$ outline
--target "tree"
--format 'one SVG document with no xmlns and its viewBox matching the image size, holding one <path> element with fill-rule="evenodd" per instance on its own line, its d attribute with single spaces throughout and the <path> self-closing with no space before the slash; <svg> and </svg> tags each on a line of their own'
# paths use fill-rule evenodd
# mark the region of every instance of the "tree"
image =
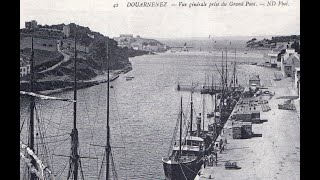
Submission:
<svg viewBox="0 0 320 180">
<path fill-rule="evenodd" d="M 296 40 L 291 46 L 291 48 L 295 49 L 295 53 L 296 52 L 300 54 L 300 45 Z"/>
<path fill-rule="evenodd" d="M 285 49 L 282 49 L 280 53 L 278 54 L 277 59 L 278 62 L 281 62 L 281 55 L 285 53 L 286 52 Z"/>
</svg>

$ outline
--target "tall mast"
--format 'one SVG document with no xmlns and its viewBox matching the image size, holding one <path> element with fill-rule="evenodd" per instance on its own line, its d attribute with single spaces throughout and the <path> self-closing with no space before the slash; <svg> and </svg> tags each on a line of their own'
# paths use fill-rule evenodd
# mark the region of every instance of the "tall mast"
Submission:
<svg viewBox="0 0 320 180">
<path fill-rule="evenodd" d="M 106 57 L 107 63 L 107 74 L 108 78 L 107 85 L 107 128 L 107 137 L 106 154 L 106 179 L 108 180 L 109 176 L 109 164 L 110 158 L 109 160 L 111 148 L 110 143 L 110 135 L 109 118 L 109 80 L 110 72 L 109 68 L 110 64 L 109 57 L 109 44 L 108 46 L 109 40 L 107 36 L 106 49 L 107 53 Z"/>
<path fill-rule="evenodd" d="M 182 149 L 182 115 L 183 117 L 182 110 L 182 96 L 181 98 L 181 102 L 180 117 L 180 131 L 179 146 L 179 157 L 181 157 Z"/>
<path fill-rule="evenodd" d="M 228 72 L 227 67 L 227 53 L 228 49 L 226 46 L 226 71 L 225 84 L 226 88 L 228 85 L 228 81 L 227 83 L 228 78 L 228 74 L 227 70 Z"/>
<path fill-rule="evenodd" d="M 203 120 L 203 132 L 204 132 L 204 126 L 205 112 L 205 98 L 203 94 L 203 114 L 202 112 Z M 203 133 L 203 134 L 204 134 L 204 133 Z"/>
<path fill-rule="evenodd" d="M 190 136 L 192 136 L 192 130 L 193 116 L 193 105 L 192 94 L 192 90 L 191 92 L 191 100 L 190 107 L 191 105 L 190 119 Z"/>
<path fill-rule="evenodd" d="M 30 96 L 30 116 L 29 135 L 29 143 L 28 145 L 33 152 L 34 150 L 34 116 L 35 100 L 34 96 Z M 30 68 L 30 92 L 33 93 L 34 91 L 34 54 L 33 39 L 33 35 L 32 33 L 31 44 L 31 49 Z M 32 156 L 31 158 L 31 162 L 34 167 L 37 168 L 36 162 L 34 158 Z M 33 173 L 31 173 L 31 175 L 30 179 L 33 180 L 37 179 L 37 176 Z"/>
<path fill-rule="evenodd" d="M 70 167 L 67 180 L 70 176 L 70 173 L 73 173 L 73 179 L 76 180 L 78 179 L 78 164 L 79 160 L 78 147 L 79 146 L 78 139 L 78 133 L 76 125 L 77 125 L 77 81 L 77 52 L 76 48 L 77 39 L 76 41 L 77 33 L 77 27 L 75 27 L 74 47 L 74 101 L 73 106 L 74 104 L 73 119 L 73 129 L 71 135 L 72 139 L 71 140 L 71 148 Z"/>
<path fill-rule="evenodd" d="M 236 77 L 236 47 L 235 50 L 235 56 L 234 69 L 234 77 L 233 81 L 234 87 L 235 89 Z"/>
<path fill-rule="evenodd" d="M 222 85 L 221 89 L 222 87 L 221 92 L 221 98 L 223 93 L 224 87 L 224 75 L 223 60 L 223 49 L 222 51 L 222 57 L 221 72 L 221 85 Z"/>
<path fill-rule="evenodd" d="M 217 120 L 216 122 L 216 117 L 217 103 L 217 93 L 215 93 L 215 99 L 214 112 L 214 126 L 215 130 L 214 128 L 215 132 L 215 136 L 216 134 L 216 126 L 217 128 L 216 124 Z M 215 84 L 216 86 L 216 81 Z"/>
<path fill-rule="evenodd" d="M 214 82 L 213 77 L 213 72 L 212 74 L 212 81 L 211 90 L 212 94 L 210 95 L 213 95 L 213 80 Z"/>
<path fill-rule="evenodd" d="M 206 83 L 207 77 L 207 75 L 205 71 L 205 76 L 204 89 L 206 89 L 206 85 L 207 81 Z"/>
</svg>

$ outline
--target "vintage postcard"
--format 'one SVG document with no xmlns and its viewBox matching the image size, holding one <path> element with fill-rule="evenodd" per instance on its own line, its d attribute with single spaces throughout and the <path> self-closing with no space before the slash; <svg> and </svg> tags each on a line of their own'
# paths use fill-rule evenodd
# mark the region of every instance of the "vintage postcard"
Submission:
<svg viewBox="0 0 320 180">
<path fill-rule="evenodd" d="M 300 0 L 108 0 L 21 0 L 20 5 L 20 179 L 78 179 L 173 180 L 191 180 L 218 179 L 223 180 L 290 179 L 300 179 Z"/>
</svg>

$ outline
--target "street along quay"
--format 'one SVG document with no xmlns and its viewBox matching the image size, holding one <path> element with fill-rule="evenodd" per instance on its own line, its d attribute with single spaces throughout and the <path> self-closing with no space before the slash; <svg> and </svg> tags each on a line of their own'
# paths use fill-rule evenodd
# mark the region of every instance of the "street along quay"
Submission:
<svg viewBox="0 0 320 180">
<path fill-rule="evenodd" d="M 217 148 L 216 149 L 218 159 L 217 163 L 208 163 L 201 171 L 197 179 L 290 179 L 298 179 L 300 176 L 300 133 L 299 100 L 293 100 L 297 110 L 286 110 L 278 108 L 278 104 L 283 103 L 288 95 L 295 96 L 294 91 L 292 89 L 292 83 L 290 78 L 285 78 L 280 81 L 272 81 L 271 86 L 267 88 L 271 95 L 249 98 L 243 98 L 239 100 L 237 105 L 226 123 L 222 132 L 216 141 Z M 237 113 L 250 111 L 250 106 L 252 111 L 251 116 L 245 116 L 249 113 L 242 113 L 242 115 L 236 115 Z M 236 168 L 225 168 L 233 163 L 236 163 Z M 219 141 L 223 142 L 219 149 Z M 242 103 L 246 101 L 249 104 Z M 244 132 L 245 136 L 241 136 Z"/>
</svg>

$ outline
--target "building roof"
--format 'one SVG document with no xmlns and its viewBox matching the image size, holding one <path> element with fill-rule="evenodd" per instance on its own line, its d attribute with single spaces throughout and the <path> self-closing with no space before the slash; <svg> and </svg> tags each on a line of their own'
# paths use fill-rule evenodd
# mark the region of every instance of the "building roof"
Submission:
<svg viewBox="0 0 320 180">
<path fill-rule="evenodd" d="M 300 59 L 297 53 L 292 53 L 294 54 L 291 54 L 288 58 L 283 61 L 283 64 L 291 65 L 295 65 L 296 67 L 300 67 Z"/>
<path fill-rule="evenodd" d="M 268 56 L 271 57 L 277 57 L 278 55 L 279 54 L 275 54 L 269 53 Z"/>
</svg>

